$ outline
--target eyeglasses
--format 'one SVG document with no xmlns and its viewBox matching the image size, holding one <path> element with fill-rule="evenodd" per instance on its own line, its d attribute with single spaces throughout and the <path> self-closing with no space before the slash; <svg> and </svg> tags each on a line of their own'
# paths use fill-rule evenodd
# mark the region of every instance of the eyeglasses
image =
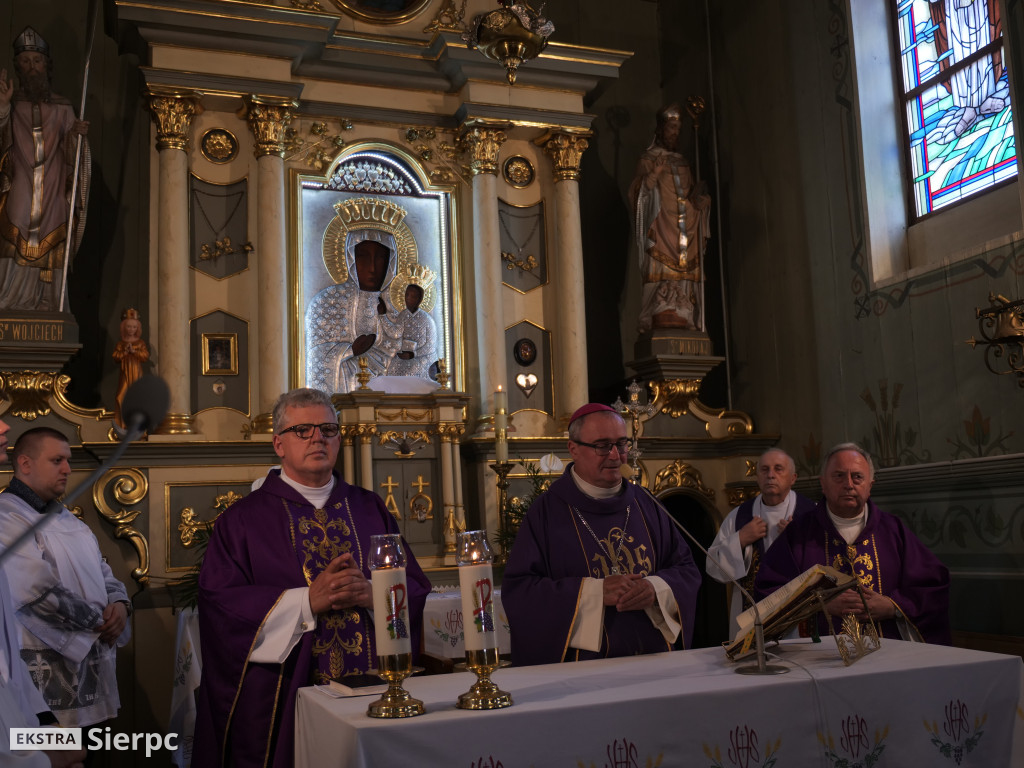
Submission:
<svg viewBox="0 0 1024 768">
<path fill-rule="evenodd" d="M 613 443 L 607 442 L 590 443 L 574 440 L 576 444 L 585 446 L 593 449 L 598 456 L 605 456 L 609 454 L 613 448 L 620 453 L 626 453 L 632 446 L 633 441 L 627 438 L 623 438 Z"/>
<path fill-rule="evenodd" d="M 318 429 L 321 435 L 325 439 L 330 439 L 335 437 L 339 434 L 340 428 L 337 423 L 328 422 L 319 424 L 298 424 L 281 430 L 279 434 L 284 434 L 290 432 L 294 433 L 299 439 L 310 439 L 314 430 Z"/>
</svg>

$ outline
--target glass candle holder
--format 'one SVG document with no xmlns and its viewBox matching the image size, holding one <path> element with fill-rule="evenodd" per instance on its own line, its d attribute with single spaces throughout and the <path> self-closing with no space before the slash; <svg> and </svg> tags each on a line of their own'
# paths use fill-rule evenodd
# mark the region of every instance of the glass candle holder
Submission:
<svg viewBox="0 0 1024 768">
<path fill-rule="evenodd" d="M 369 559 L 373 597 L 375 636 L 379 676 L 388 682 L 388 690 L 375 702 L 368 706 L 368 715 L 375 717 L 390 718 L 407 717 L 422 714 L 425 710 L 421 701 L 412 698 L 402 686 L 402 681 L 412 673 L 412 662 L 409 609 L 406 574 L 407 559 L 400 534 L 380 534 L 371 536 Z"/>
<path fill-rule="evenodd" d="M 501 665 L 495 623 L 493 565 L 494 556 L 483 530 L 463 532 L 459 534 L 456 549 L 456 561 L 458 566 L 463 614 L 464 637 L 467 668 L 477 675 L 477 680 L 470 690 L 459 697 L 457 707 L 465 709 L 496 709 L 512 705 L 511 695 L 499 689 L 490 679 L 490 674 Z"/>
</svg>

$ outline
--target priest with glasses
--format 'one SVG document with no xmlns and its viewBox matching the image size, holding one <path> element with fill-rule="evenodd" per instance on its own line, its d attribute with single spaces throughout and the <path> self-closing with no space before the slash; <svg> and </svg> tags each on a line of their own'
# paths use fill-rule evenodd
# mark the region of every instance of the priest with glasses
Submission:
<svg viewBox="0 0 1024 768">
<path fill-rule="evenodd" d="M 620 470 L 630 446 L 623 417 L 606 405 L 591 403 L 580 408 L 570 417 L 568 450 L 573 463 L 534 503 L 521 524 L 504 573 L 501 597 L 510 622 L 513 664 L 526 665 L 662 652 L 690 645 L 701 574 L 685 541 L 660 507 L 645 491 L 624 480 Z"/>
<path fill-rule="evenodd" d="M 299 687 L 367 671 L 376 667 L 369 564 L 371 534 L 398 533 L 398 525 L 377 494 L 348 484 L 334 472 L 340 442 L 337 415 L 328 394 L 314 389 L 296 389 L 281 396 L 273 408 L 273 445 L 282 466 L 271 470 L 260 487 L 228 508 L 215 522 L 199 578 L 199 615 L 203 662 L 192 766 L 207 766 L 292 766 L 294 747 L 295 696 Z M 407 581 L 413 652 L 419 649 L 423 607 L 431 586 L 408 547 Z"/>
</svg>

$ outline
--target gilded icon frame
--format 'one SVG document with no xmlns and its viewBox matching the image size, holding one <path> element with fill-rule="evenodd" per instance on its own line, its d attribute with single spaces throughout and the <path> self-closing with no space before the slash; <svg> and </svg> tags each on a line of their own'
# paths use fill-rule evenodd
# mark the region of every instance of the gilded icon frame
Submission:
<svg viewBox="0 0 1024 768">
<path fill-rule="evenodd" d="M 395 205 L 407 212 L 393 227 L 391 213 L 373 228 L 394 231 L 399 257 L 396 277 L 383 295 L 396 306 L 404 305 L 405 283 L 402 276 L 407 267 L 423 264 L 438 274 L 437 280 L 424 295 L 424 306 L 434 319 L 438 330 L 437 357 L 446 361 L 452 388 L 459 392 L 464 385 L 464 356 L 462 284 L 458 234 L 460 227 L 456 182 L 433 182 L 428 168 L 402 146 L 381 140 L 367 139 L 347 144 L 322 174 L 308 174 L 293 168 L 291 172 L 291 219 L 294 223 L 289 260 L 291 295 L 290 339 L 298 353 L 291 361 L 289 381 L 292 387 L 316 386 L 310 373 L 308 308 L 319 292 L 332 285 L 341 285 L 349 277 L 342 247 L 345 211 L 357 203 L 361 211 L 376 211 L 376 216 Z M 377 179 L 359 176 L 358 166 L 365 166 L 383 174 Z M 374 187 L 377 183 L 391 185 L 385 192 Z M 330 391 L 330 383 L 319 386 Z"/>
<path fill-rule="evenodd" d="M 203 333 L 201 342 L 202 360 L 202 375 L 209 376 L 238 375 L 238 342 L 237 333 Z"/>
</svg>

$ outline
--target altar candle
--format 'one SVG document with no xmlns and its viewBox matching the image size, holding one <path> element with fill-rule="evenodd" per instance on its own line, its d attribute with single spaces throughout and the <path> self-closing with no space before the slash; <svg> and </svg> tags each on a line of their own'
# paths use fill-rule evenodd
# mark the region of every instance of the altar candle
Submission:
<svg viewBox="0 0 1024 768">
<path fill-rule="evenodd" d="M 406 571 L 404 567 L 376 569 L 371 574 L 377 656 L 411 654 L 411 641 L 409 631 L 409 613 L 407 592 Z"/>
<path fill-rule="evenodd" d="M 507 424 L 507 414 L 508 404 L 507 393 L 500 384 L 494 395 L 494 410 L 495 446 L 496 463 L 504 463 L 508 461 Z"/>
<path fill-rule="evenodd" d="M 475 565 L 460 565 L 458 569 L 459 573 L 463 618 L 465 650 L 482 650 L 498 647 L 494 618 L 493 569 L 489 562 Z"/>
</svg>

